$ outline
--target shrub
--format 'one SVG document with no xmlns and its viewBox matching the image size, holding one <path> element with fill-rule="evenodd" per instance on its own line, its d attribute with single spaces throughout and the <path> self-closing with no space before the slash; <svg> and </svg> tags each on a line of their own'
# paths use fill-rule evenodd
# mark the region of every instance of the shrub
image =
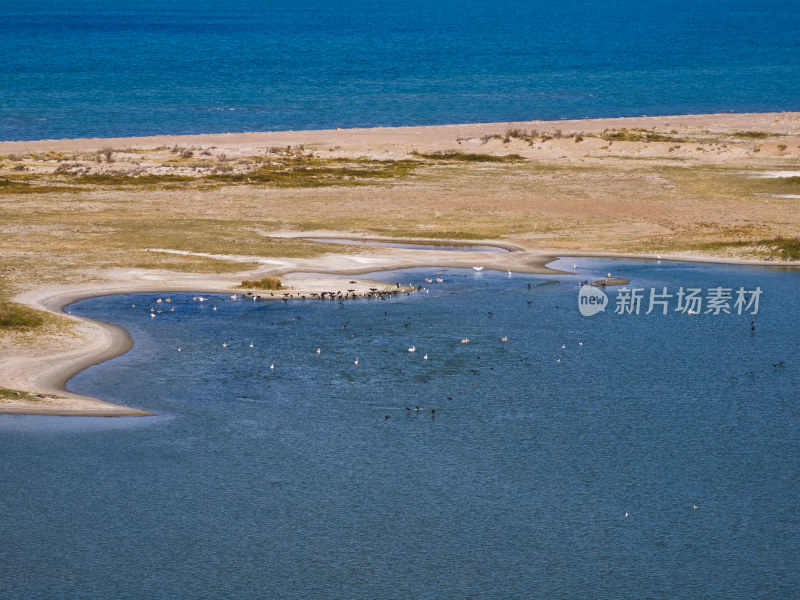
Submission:
<svg viewBox="0 0 800 600">
<path fill-rule="evenodd" d="M 31 329 L 39 327 L 45 322 L 40 311 L 38 311 L 17 303 L 5 302 L 0 302 L 0 329 Z"/>
<path fill-rule="evenodd" d="M 280 279 L 276 277 L 266 277 L 259 280 L 243 280 L 240 287 L 249 289 L 270 290 L 277 290 L 282 289 L 282 284 Z"/>
</svg>

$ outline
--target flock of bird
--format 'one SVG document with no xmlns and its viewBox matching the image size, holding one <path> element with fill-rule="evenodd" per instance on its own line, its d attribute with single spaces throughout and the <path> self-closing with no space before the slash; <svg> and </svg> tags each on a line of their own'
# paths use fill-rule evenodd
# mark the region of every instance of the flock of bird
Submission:
<svg viewBox="0 0 800 600">
<path fill-rule="evenodd" d="M 349 297 L 356 298 L 355 290 L 349 289 L 347 295 L 340 292 L 325 292 L 308 294 L 311 298 L 322 299 L 343 299 Z M 370 288 L 369 292 L 360 296 L 364 298 L 377 297 L 385 300 L 384 295 L 391 295 L 397 293 L 396 290 L 401 289 L 399 282 L 392 291 L 381 291 L 376 288 Z M 156 307 L 150 307 L 150 316 L 154 318 L 165 311 L 156 306 L 171 303 L 172 298 L 159 298 L 155 300 Z M 256 295 L 251 292 L 246 292 L 240 297 L 256 301 L 265 298 L 260 295 Z M 191 300 L 195 302 L 207 302 L 211 298 L 200 295 L 194 295 Z M 444 282 L 440 272 L 435 279 L 425 278 L 426 283 L 436 282 L 440 284 Z M 459 341 L 463 344 L 469 344 L 471 340 L 467 337 L 462 337 Z M 417 353 L 417 347 L 413 345 L 407 349 L 408 353 Z M 239 294 L 231 294 L 230 299 L 235 302 L 240 298 Z M 407 286 L 415 291 L 425 289 L 420 286 Z M 505 335 L 500 338 L 500 342 L 505 343 L 510 339 Z M 294 296 L 293 294 L 283 293 L 284 300 Z M 226 350 L 229 346 L 228 342 L 222 342 L 221 347 Z M 360 364 L 360 359 L 356 357 L 353 363 L 356 367 Z M 273 372 L 276 368 L 274 363 L 270 363 L 269 370 Z M 317 347 L 315 351 L 318 355 L 322 353 L 322 347 Z M 306 295 L 297 293 L 297 298 L 306 299 Z M 481 271 L 485 267 L 474 266 L 475 271 Z M 423 360 L 429 360 L 429 354 L 424 352 Z M 250 341 L 248 348 L 253 349 L 255 345 Z M 183 352 L 183 347 L 179 346 L 176 352 Z M 170 307 L 169 312 L 175 312 L 175 307 Z M 217 306 L 213 305 L 212 310 L 217 312 Z M 560 363 L 562 358 L 557 358 L 555 363 Z M 275 298 L 274 293 L 270 293 L 270 297 Z M 578 343 L 579 347 L 583 345 L 582 341 Z M 567 346 L 561 345 L 562 351 Z M 131 308 L 135 309 L 136 305 L 132 304 Z M 351 280 L 350 284 L 357 283 Z"/>
</svg>

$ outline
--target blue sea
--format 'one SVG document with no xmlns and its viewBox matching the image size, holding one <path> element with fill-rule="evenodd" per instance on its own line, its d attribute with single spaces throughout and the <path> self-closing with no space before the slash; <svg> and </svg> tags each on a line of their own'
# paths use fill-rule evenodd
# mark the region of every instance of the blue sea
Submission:
<svg viewBox="0 0 800 600">
<path fill-rule="evenodd" d="M 467 269 L 415 269 L 374 274 L 386 281 L 424 285 L 428 290 L 387 300 L 260 302 L 213 294 L 203 303 L 184 293 L 158 305 L 156 293 L 86 299 L 67 308 L 76 314 L 121 324 L 133 333 L 133 351 L 79 373 L 68 385 L 72 390 L 153 411 L 155 418 L 94 419 L 0 416 L 0 597 L 10 600 L 61 599 L 509 599 L 590 599 L 793 600 L 800 590 L 800 439 L 799 272 L 794 270 L 646 261 L 578 259 L 578 275 L 527 275 Z M 627 277 L 644 298 L 640 312 L 619 311 L 624 290 L 607 288 L 607 310 L 587 317 L 579 311 L 577 282 L 607 275 Z M 680 289 L 761 291 L 759 305 L 693 314 L 676 311 Z M 652 290 L 669 305 L 646 314 Z M 150 307 L 176 308 L 150 318 Z M 555 265 L 571 269 L 573 258 Z"/>
<path fill-rule="evenodd" d="M 279 2 L 274 0 L 137 0 L 4 0 L 0 5 L 0 140 L 310 129 L 696 113 L 800 110 L 800 4 L 795 0 L 599 0 L 500 0 L 360 0 Z"/>
</svg>

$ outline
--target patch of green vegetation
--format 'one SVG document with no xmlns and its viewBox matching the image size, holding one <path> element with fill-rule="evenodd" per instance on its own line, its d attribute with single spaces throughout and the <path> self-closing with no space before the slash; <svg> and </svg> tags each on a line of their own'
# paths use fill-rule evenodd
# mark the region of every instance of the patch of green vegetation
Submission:
<svg viewBox="0 0 800 600">
<path fill-rule="evenodd" d="M 502 156 L 474 153 L 448 152 L 441 151 L 432 153 L 420 153 L 415 151 L 410 154 L 417 157 L 434 160 L 463 161 L 461 162 L 492 162 L 501 163 L 525 161 L 526 159 L 518 154 L 510 154 Z"/>
<path fill-rule="evenodd" d="M 282 289 L 282 283 L 280 279 L 276 277 L 265 277 L 259 280 L 243 280 L 239 287 L 248 289 L 269 290 L 277 290 Z"/>
<path fill-rule="evenodd" d="M 40 327 L 46 322 L 42 312 L 18 303 L 8 302 L 2 302 L 0 305 L 0 329 L 28 330 Z"/>
<path fill-rule="evenodd" d="M 215 174 L 204 176 L 204 180 L 214 182 L 256 184 L 272 184 L 279 187 L 301 187 L 348 186 L 368 185 L 377 180 L 399 179 L 408 176 L 419 166 L 419 162 L 409 160 L 385 161 L 362 159 L 357 161 L 348 161 L 343 165 L 341 160 L 328 160 L 309 157 L 285 158 L 276 163 L 266 164 L 246 173 L 236 174 Z"/>
<path fill-rule="evenodd" d="M 116 186 L 145 186 L 168 183 L 184 183 L 197 181 L 197 178 L 185 176 L 173 175 L 143 175 L 137 176 L 113 174 L 93 174 L 76 176 L 75 180 L 85 184 Z"/>
<path fill-rule="evenodd" d="M 624 127 L 619 129 L 606 129 L 600 135 L 601 138 L 607 141 L 649 142 L 658 142 L 687 143 L 693 141 L 689 138 L 683 137 L 678 137 L 671 135 L 662 134 L 655 131 L 638 128 L 628 129 Z"/>
<path fill-rule="evenodd" d="M 4 179 L 0 178 L 0 195 L 5 194 L 40 194 L 54 192 L 68 192 L 72 193 L 86 191 L 85 188 L 63 185 L 50 185 L 52 184 L 39 185 L 20 179 Z"/>
<path fill-rule="evenodd" d="M 45 396 L 31 392 L 0 387 L 0 400 L 22 401 L 31 402 L 41 401 Z M 48 395 L 47 398 L 62 398 L 62 396 L 52 395 Z"/>
<path fill-rule="evenodd" d="M 772 134 L 766 132 L 756 131 L 735 131 L 731 136 L 736 137 L 754 139 L 765 139 L 772 136 Z"/>
<path fill-rule="evenodd" d="M 768 249 L 768 256 L 772 258 L 777 258 L 787 261 L 796 261 L 800 260 L 800 237 L 791 238 L 778 237 L 769 239 L 753 240 L 717 241 L 701 244 L 695 247 L 702 250 L 709 250 L 729 248 L 751 248 L 755 250 L 759 248 L 764 248 Z"/>
</svg>

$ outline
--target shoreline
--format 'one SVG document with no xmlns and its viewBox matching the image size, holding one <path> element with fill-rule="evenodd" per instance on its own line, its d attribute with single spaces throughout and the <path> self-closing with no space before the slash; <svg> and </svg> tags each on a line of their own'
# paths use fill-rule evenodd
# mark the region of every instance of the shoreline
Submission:
<svg viewBox="0 0 800 600">
<path fill-rule="evenodd" d="M 124 354 L 135 346 L 131 337 L 124 327 L 92 319 L 67 315 L 82 326 L 82 333 L 89 341 L 52 353 L 39 351 L 5 362 L 2 383 L 46 395 L 52 406 L 37 406 L 32 404 L 0 405 L 0 414 L 99 417 L 156 416 L 147 411 L 114 404 L 70 392 L 66 387 L 69 380 L 84 369 Z M 603 253 L 555 253 L 535 251 L 495 240 L 480 240 L 480 244 L 509 248 L 509 252 L 501 253 L 425 250 L 403 250 L 394 253 L 407 255 L 390 258 L 375 257 L 356 268 L 317 268 L 309 275 L 318 274 L 328 277 L 292 277 L 286 279 L 294 299 L 320 289 L 357 289 L 360 293 L 376 285 L 383 291 L 396 290 L 395 283 L 359 279 L 357 285 L 336 277 L 420 267 L 468 268 L 478 261 L 486 264 L 485 269 L 502 271 L 514 267 L 514 272 L 550 274 L 573 274 L 548 267 L 559 258 L 599 258 L 629 260 L 676 261 L 744 266 L 800 268 L 796 263 L 781 263 L 720 258 L 708 256 L 662 256 Z M 145 281 L 133 279 L 118 282 L 91 284 L 86 286 L 59 286 L 29 291 L 18 296 L 15 300 L 32 307 L 63 316 L 65 306 L 86 298 L 134 293 L 242 293 L 234 281 L 208 277 L 196 277 L 182 280 L 171 279 Z M 279 269 L 269 269 L 269 275 L 302 274 L 307 265 L 285 266 Z M 426 261 L 414 256 L 420 252 L 443 254 L 459 253 L 461 257 L 428 257 Z M 364 238 L 350 235 L 351 239 L 387 240 L 385 238 Z M 401 291 L 412 291 L 407 285 Z M 405 240 L 410 243 L 424 240 Z"/>
<path fill-rule="evenodd" d="M 90 150 L 112 146 L 150 147 L 176 144 L 191 145 L 234 145 L 238 146 L 287 145 L 302 143 L 331 143 L 355 137 L 364 142 L 381 143 L 390 137 L 396 143 L 410 142 L 418 143 L 423 135 L 437 137 L 478 137 L 511 128 L 534 128 L 544 132 L 560 130 L 597 130 L 618 128 L 655 127 L 698 127 L 711 124 L 716 127 L 751 129 L 755 127 L 765 131 L 786 132 L 785 120 L 795 121 L 794 131 L 800 132 L 800 112 L 785 111 L 761 113 L 716 113 L 681 115 L 606 117 L 551 121 L 537 120 L 405 126 L 306 130 L 261 131 L 227 133 L 175 134 L 102 138 L 78 138 L 0 141 L 0 153 L 15 153 L 47 150 L 54 151 Z M 782 127 L 776 126 L 776 121 L 782 121 Z"/>
</svg>

